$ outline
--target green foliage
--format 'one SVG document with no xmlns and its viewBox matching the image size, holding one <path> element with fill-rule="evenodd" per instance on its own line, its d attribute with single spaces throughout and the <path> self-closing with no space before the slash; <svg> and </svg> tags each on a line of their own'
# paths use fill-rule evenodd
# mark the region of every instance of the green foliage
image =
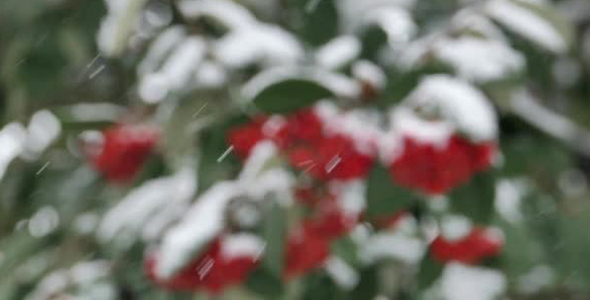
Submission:
<svg viewBox="0 0 590 300">
<path fill-rule="evenodd" d="M 404 188 L 397 186 L 393 181 L 387 169 L 383 166 L 379 164 L 376 164 L 369 175 L 367 182 L 367 206 L 366 213 L 369 218 L 388 216 L 392 216 L 396 213 L 409 209 L 416 200 L 412 192 Z"/>
<path fill-rule="evenodd" d="M 332 92 L 323 86 L 313 81 L 305 79 L 288 79 L 271 85 L 259 93 L 252 101 L 257 108 L 266 113 L 287 113 L 302 108 L 307 107 L 319 100 L 333 96 Z"/>
</svg>

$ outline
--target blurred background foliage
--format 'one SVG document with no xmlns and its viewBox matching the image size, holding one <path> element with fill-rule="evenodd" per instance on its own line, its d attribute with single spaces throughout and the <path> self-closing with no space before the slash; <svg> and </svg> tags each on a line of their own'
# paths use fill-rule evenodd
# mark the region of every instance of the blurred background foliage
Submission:
<svg viewBox="0 0 590 300">
<path fill-rule="evenodd" d="M 104 187 L 99 178 L 85 163 L 75 145 L 78 134 L 86 129 L 100 129 L 112 124 L 116 116 L 72 117 L 71 108 L 82 103 L 113 104 L 117 107 L 131 107 L 139 116 L 151 107 L 142 104 L 132 90 L 137 84 L 135 68 L 145 50 L 145 43 L 140 43 L 117 60 L 97 55 L 96 34 L 107 9 L 102 1 L 86 0 L 1 0 L 0 8 L 0 126 L 15 122 L 27 123 L 36 111 L 48 109 L 61 119 L 62 131 L 60 139 L 36 160 L 14 160 L 0 183 L 0 299 L 23 299 L 50 270 L 71 267 L 76 261 L 103 258 L 109 250 L 98 246 L 88 231 L 98 220 L 100 214 L 127 192 L 127 187 Z M 559 0 L 552 4 L 574 25 L 572 50 L 564 55 L 554 55 L 535 47 L 513 35 L 513 46 L 526 54 L 528 69 L 516 81 L 526 83 L 548 111 L 561 116 L 579 127 L 580 137 L 561 137 L 550 134 L 522 112 L 503 108 L 504 93 L 513 82 L 495 84 L 484 88 L 497 102 L 501 116 L 501 144 L 504 167 L 498 175 L 503 180 L 496 192 L 522 191 L 522 222 L 510 222 L 496 216 L 493 223 L 504 230 L 506 242 L 502 266 L 512 282 L 528 287 L 538 284 L 543 286 L 530 295 L 514 288 L 509 299 L 590 299 L 590 197 L 588 178 L 590 174 L 590 144 L 584 134 L 590 127 L 590 9 L 585 0 Z M 244 0 L 262 20 L 276 22 L 296 33 L 311 48 L 324 44 L 337 34 L 337 13 L 333 1 L 320 1 L 313 13 L 305 13 L 307 0 L 276 1 L 276 9 L 262 10 L 256 2 Z M 143 279 L 142 266 L 143 249 L 138 246 L 131 250 L 137 259 L 118 264 L 113 278 L 106 277 L 105 281 L 117 282 L 115 293 L 122 299 L 189 299 L 191 295 L 170 295 L 166 292 L 154 289 Z M 222 124 L 202 132 L 200 140 L 205 159 L 200 168 L 209 175 L 200 184 L 203 189 L 228 173 L 235 174 L 238 164 L 233 157 L 220 164 L 213 162 L 226 148 L 221 133 L 228 124 Z M 394 69 L 387 70 L 388 85 L 378 99 L 385 107 L 400 100 L 416 83 L 421 76 L 442 69 L 436 65 L 410 74 L 402 74 Z M 421 0 L 415 10 L 415 17 L 421 29 L 448 18 L 462 4 L 452 0 Z M 307 279 L 308 295 L 303 299 L 339 299 L 325 282 L 331 280 L 320 273 Z M 361 36 L 363 44 L 362 56 L 373 61 L 385 37 L 380 28 L 368 28 Z M 374 272 L 365 270 L 355 299 L 366 299 L 375 288 Z M 137 182 L 171 172 L 168 165 L 156 159 Z M 197 96 L 210 97 L 222 103 L 229 91 Z M 52 227 L 49 232 L 35 235 L 35 226 Z M 201 106 L 200 102 L 189 109 L 177 108 L 177 111 L 192 111 Z M 174 23 L 186 22 L 174 11 Z M 183 141 L 171 141 L 175 148 Z M 171 131 L 181 125 L 171 124 Z"/>
</svg>

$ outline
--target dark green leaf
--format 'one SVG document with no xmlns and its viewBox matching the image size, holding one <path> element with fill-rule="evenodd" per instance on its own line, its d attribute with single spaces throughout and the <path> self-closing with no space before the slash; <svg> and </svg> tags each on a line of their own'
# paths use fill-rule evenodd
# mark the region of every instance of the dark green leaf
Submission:
<svg viewBox="0 0 590 300">
<path fill-rule="evenodd" d="M 306 289 L 302 297 L 303 300 L 335 300 L 342 299 L 342 291 L 340 291 L 331 278 L 324 272 L 319 271 L 308 275 L 305 279 L 305 285 Z"/>
<path fill-rule="evenodd" d="M 388 83 L 381 95 L 377 100 L 378 104 L 382 107 L 388 107 L 396 104 L 402 101 L 411 91 L 415 89 L 424 76 L 431 74 L 442 74 L 440 73 L 448 74 L 453 73 L 449 66 L 439 63 L 433 63 L 422 67 L 407 71 L 405 70 L 398 70 L 389 74 L 388 75 Z"/>
<path fill-rule="evenodd" d="M 333 96 L 332 92 L 323 86 L 314 81 L 303 79 L 288 79 L 272 85 L 271 85 L 258 94 L 253 100 L 256 107 L 266 113 L 285 113 L 309 106 L 320 99 L 327 98 Z"/>
<path fill-rule="evenodd" d="M 335 255 L 342 259 L 348 264 L 354 267 L 360 266 L 361 262 L 359 261 L 357 245 L 350 237 L 346 236 L 335 241 L 331 243 L 331 252 Z"/>
<path fill-rule="evenodd" d="M 492 218 L 494 210 L 495 186 L 495 173 L 492 171 L 476 174 L 470 182 L 462 185 L 453 190 L 449 195 L 451 204 L 451 209 L 455 212 L 467 216 L 473 221 L 480 224 L 488 224 Z"/>
<path fill-rule="evenodd" d="M 373 168 L 368 177 L 367 184 L 367 201 L 368 201 L 366 213 L 368 218 L 386 216 L 390 216 L 396 213 L 408 209 L 413 203 L 413 196 L 412 192 L 395 184 L 386 168 L 380 164 L 376 164 Z"/>
<path fill-rule="evenodd" d="M 302 32 L 302 36 L 306 41 L 315 46 L 321 45 L 327 42 L 338 34 L 338 15 L 335 0 L 299 0 L 303 7 L 302 6 L 303 23 Z"/>
<path fill-rule="evenodd" d="M 284 253 L 284 246 L 286 238 L 286 216 L 285 212 L 281 206 L 277 201 L 272 201 L 272 202 L 269 208 L 265 213 L 266 218 L 263 223 L 262 234 L 266 241 L 265 253 L 262 262 L 262 266 L 270 271 L 275 277 L 279 278 L 283 275 Z"/>
<path fill-rule="evenodd" d="M 249 276 L 246 282 L 246 286 L 247 286 L 249 290 L 262 296 L 267 299 L 276 299 L 283 294 L 283 284 L 280 278 L 275 276 L 266 269 L 262 267 L 253 271 Z"/>
<path fill-rule="evenodd" d="M 377 272 L 375 267 L 371 267 L 360 270 L 360 280 L 358 284 L 355 288 L 346 299 L 348 300 L 367 299 L 374 299 L 377 295 L 379 291 L 377 286 L 379 285 L 378 280 Z"/>
<path fill-rule="evenodd" d="M 418 277 L 418 285 L 420 289 L 426 288 L 433 284 L 441 275 L 444 267 L 444 264 L 434 261 L 429 253 L 427 253 L 422 260 L 420 265 Z"/>
</svg>

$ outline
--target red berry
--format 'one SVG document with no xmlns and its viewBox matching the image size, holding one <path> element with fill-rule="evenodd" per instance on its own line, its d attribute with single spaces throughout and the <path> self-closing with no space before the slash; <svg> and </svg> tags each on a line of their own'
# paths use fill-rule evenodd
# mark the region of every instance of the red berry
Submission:
<svg viewBox="0 0 590 300">
<path fill-rule="evenodd" d="M 390 165 L 390 171 L 395 181 L 402 186 L 416 189 L 428 194 L 445 194 L 451 189 L 469 180 L 474 174 L 487 168 L 491 165 L 496 148 L 494 143 L 474 144 L 461 137 L 455 135 L 451 137 L 445 147 L 441 149 L 432 144 L 419 143 L 410 138 L 404 138 L 404 152 Z"/>
<path fill-rule="evenodd" d="M 123 182 L 131 180 L 138 172 L 153 151 L 159 137 L 159 130 L 155 127 L 144 125 L 118 125 L 106 130 L 103 134 L 103 141 L 102 148 L 97 155 L 92 156 L 92 162 L 95 168 L 104 174 L 107 180 L 114 182 Z"/>
<path fill-rule="evenodd" d="M 374 161 L 373 157 L 362 154 L 355 150 L 353 142 L 348 138 L 341 136 L 335 136 L 333 137 L 326 137 L 319 140 L 310 142 L 304 145 L 300 145 L 288 150 L 289 161 L 293 167 L 301 170 L 309 174 L 316 179 L 325 180 L 337 179 L 342 180 L 349 180 L 364 177 L 369 171 Z"/>
<path fill-rule="evenodd" d="M 487 230 L 480 228 L 475 228 L 467 236 L 455 241 L 449 241 L 440 235 L 434 240 L 430 246 L 430 252 L 432 256 L 436 261 L 443 262 L 457 261 L 467 264 L 475 264 L 486 258 L 493 257 L 499 255 L 503 247 L 503 241 L 501 238 Z"/>
<path fill-rule="evenodd" d="M 306 231 L 312 232 L 316 235 L 320 236 L 328 240 L 332 240 L 343 236 L 350 232 L 358 223 L 359 217 L 360 216 L 348 213 L 346 213 L 338 204 L 335 198 L 331 199 L 325 199 L 318 205 L 318 209 L 313 217 L 305 222 L 303 226 L 305 227 Z"/>
<path fill-rule="evenodd" d="M 268 118 L 264 117 L 256 117 L 253 122 L 234 128 L 230 130 L 227 136 L 227 142 L 233 147 L 233 151 L 240 157 L 244 159 L 247 158 L 251 151 L 257 143 L 267 138 L 263 133 L 262 127 Z"/>
<path fill-rule="evenodd" d="M 166 280 L 161 280 L 156 276 L 154 271 L 157 262 L 154 256 L 148 256 L 145 267 L 148 277 L 157 284 L 167 289 L 174 290 L 194 291 L 195 290 L 205 290 L 212 293 L 219 293 L 227 286 L 241 283 L 245 280 L 248 274 L 257 264 L 259 258 L 249 255 L 243 255 L 232 257 L 228 257 L 224 255 L 222 250 L 223 244 L 223 238 L 218 238 L 209 246 L 208 250 L 195 259 L 179 272 L 171 278 Z"/>
<path fill-rule="evenodd" d="M 310 230 L 303 227 L 288 237 L 286 255 L 285 275 L 287 279 L 301 275 L 311 270 L 322 267 L 329 255 L 329 241 L 326 239 Z"/>
</svg>

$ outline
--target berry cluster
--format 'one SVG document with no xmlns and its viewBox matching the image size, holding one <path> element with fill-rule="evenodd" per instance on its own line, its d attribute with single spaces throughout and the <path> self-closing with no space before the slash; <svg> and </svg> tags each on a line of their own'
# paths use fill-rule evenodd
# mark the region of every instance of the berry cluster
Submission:
<svg viewBox="0 0 590 300">
<path fill-rule="evenodd" d="M 157 127 L 146 125 L 124 125 L 120 124 L 110 128 L 103 132 L 102 142 L 98 146 L 98 151 L 90 154 L 91 164 L 99 171 L 103 174 L 108 181 L 113 182 L 127 182 L 133 179 L 153 152 L 159 138 L 160 133 Z"/>
</svg>

